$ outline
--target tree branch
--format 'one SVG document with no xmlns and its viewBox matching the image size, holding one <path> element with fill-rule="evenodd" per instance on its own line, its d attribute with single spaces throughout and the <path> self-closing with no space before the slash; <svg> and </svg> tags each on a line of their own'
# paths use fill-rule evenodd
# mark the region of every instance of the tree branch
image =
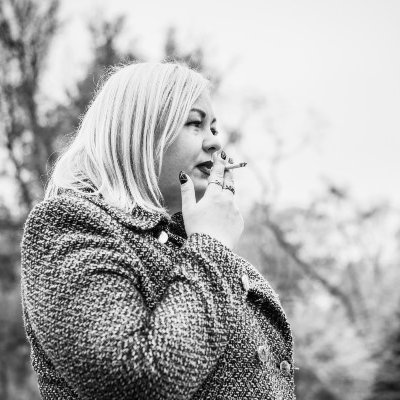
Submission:
<svg viewBox="0 0 400 400">
<path fill-rule="evenodd" d="M 298 256 L 297 251 L 285 238 L 284 233 L 278 225 L 272 221 L 271 221 L 267 215 L 267 224 L 279 244 L 285 251 L 307 275 L 315 281 L 321 284 L 330 294 L 338 299 L 343 306 L 350 321 L 355 324 L 357 323 L 356 313 L 352 304 L 348 297 L 344 292 L 317 273 L 313 267 L 304 261 Z"/>
</svg>

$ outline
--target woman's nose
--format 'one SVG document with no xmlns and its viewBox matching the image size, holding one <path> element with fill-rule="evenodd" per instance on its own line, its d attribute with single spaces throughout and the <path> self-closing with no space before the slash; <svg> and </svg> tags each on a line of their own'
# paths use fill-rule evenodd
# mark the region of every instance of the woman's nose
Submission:
<svg viewBox="0 0 400 400">
<path fill-rule="evenodd" d="M 211 154 L 215 152 L 215 151 L 219 151 L 222 147 L 222 145 L 219 139 L 215 136 L 211 134 L 212 136 L 210 137 L 209 135 L 203 142 L 203 147 L 206 152 Z"/>
</svg>

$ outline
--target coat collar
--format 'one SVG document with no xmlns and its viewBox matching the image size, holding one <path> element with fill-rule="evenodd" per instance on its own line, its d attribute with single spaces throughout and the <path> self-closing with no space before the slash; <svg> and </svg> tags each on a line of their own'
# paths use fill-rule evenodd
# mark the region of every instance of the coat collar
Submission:
<svg viewBox="0 0 400 400">
<path fill-rule="evenodd" d="M 187 237 L 184 225 L 183 215 L 181 211 L 176 213 L 171 216 L 170 220 L 163 214 L 155 212 L 150 212 L 138 205 L 130 212 L 126 212 L 118 208 L 107 203 L 101 195 L 93 196 L 89 194 L 76 192 L 70 189 L 62 189 L 61 194 L 85 199 L 96 205 L 108 213 L 112 217 L 116 219 L 124 225 L 130 228 L 135 228 L 143 231 L 154 229 L 158 231 L 167 228 L 180 236 Z"/>
</svg>

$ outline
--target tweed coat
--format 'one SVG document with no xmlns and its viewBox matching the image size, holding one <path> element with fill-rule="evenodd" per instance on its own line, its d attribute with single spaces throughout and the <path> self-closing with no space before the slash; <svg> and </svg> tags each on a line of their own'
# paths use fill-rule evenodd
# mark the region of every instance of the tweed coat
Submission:
<svg viewBox="0 0 400 400">
<path fill-rule="evenodd" d="M 181 212 L 174 214 L 171 221 L 161 214 L 150 213 L 138 206 L 129 214 L 107 204 L 102 197 L 90 197 L 67 190 L 61 194 L 41 202 L 33 208 L 26 221 L 21 246 L 22 257 L 21 288 L 24 323 L 27 336 L 31 346 L 31 358 L 43 399 L 246 399 L 285 400 L 294 399 L 293 341 L 290 327 L 277 295 L 260 273 L 249 262 L 206 233 L 195 233 L 187 237 Z"/>
</svg>

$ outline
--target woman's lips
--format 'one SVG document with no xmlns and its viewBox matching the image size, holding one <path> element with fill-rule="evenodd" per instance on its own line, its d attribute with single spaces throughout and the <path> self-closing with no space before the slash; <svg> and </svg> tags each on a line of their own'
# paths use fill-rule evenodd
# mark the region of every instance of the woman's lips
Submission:
<svg viewBox="0 0 400 400">
<path fill-rule="evenodd" d="M 210 176 L 210 169 L 205 166 L 198 166 L 200 167 L 196 167 L 201 171 L 202 171 L 205 175 Z"/>
</svg>

